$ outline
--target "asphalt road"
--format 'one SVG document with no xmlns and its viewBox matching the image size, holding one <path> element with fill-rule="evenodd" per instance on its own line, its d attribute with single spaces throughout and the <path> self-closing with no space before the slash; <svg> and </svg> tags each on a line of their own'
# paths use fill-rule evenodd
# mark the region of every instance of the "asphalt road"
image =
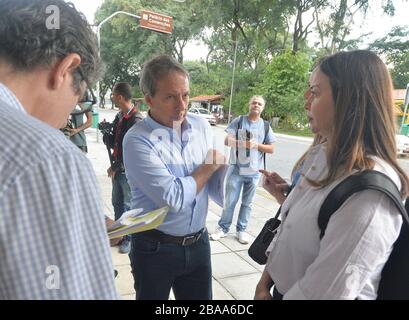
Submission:
<svg viewBox="0 0 409 320">
<path fill-rule="evenodd" d="M 286 136 L 277 135 L 277 140 L 275 144 L 275 152 L 271 155 L 267 155 L 266 166 L 268 171 L 275 171 L 288 181 L 290 181 L 291 172 L 295 163 L 308 148 L 312 142 L 300 140 L 296 137 L 294 138 Z M 212 126 L 214 134 L 214 139 L 217 149 L 223 150 L 225 155 L 229 156 L 229 148 L 224 146 L 224 141 L 226 134 L 224 131 L 225 126 L 216 125 L 218 126 Z M 117 111 L 109 109 L 100 109 L 99 121 L 105 119 L 112 122 Z M 409 176 L 409 158 L 401 158 L 397 160 Z"/>
<path fill-rule="evenodd" d="M 311 141 L 303 141 L 304 139 L 300 140 L 296 137 L 294 138 L 286 136 L 277 135 L 277 140 L 275 144 L 275 150 L 273 154 L 267 156 L 266 165 L 267 171 L 275 171 L 288 181 L 290 181 L 291 173 L 293 167 L 296 162 L 307 149 L 311 145 Z M 218 149 L 224 148 L 220 145 L 224 140 L 225 136 L 224 127 L 217 126 L 213 128 Z M 409 158 L 401 158 L 397 159 L 399 163 L 409 176 Z M 225 150 L 225 154 L 228 154 L 226 146 Z"/>
</svg>

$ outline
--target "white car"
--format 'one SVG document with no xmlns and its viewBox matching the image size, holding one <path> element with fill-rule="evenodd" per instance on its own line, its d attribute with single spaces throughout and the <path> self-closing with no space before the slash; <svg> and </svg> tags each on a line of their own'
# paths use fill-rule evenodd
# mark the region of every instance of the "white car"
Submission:
<svg viewBox="0 0 409 320">
<path fill-rule="evenodd" d="M 404 135 L 396 135 L 396 139 L 398 155 L 409 155 L 409 137 Z"/>
<path fill-rule="evenodd" d="M 206 109 L 202 108 L 193 108 L 189 109 L 188 113 L 197 115 L 205 119 L 212 125 L 216 125 L 217 121 L 216 119 L 210 111 Z"/>
</svg>

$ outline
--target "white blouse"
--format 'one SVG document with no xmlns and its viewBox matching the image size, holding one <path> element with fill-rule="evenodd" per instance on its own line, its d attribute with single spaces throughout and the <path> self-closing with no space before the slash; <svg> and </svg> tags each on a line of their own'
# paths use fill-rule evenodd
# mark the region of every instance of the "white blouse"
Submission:
<svg viewBox="0 0 409 320">
<path fill-rule="evenodd" d="M 366 190 L 352 195 L 332 216 L 328 224 L 324 237 L 320 240 L 320 230 L 318 226 L 318 213 L 323 202 L 328 194 L 344 177 L 321 189 L 312 187 L 303 176 L 313 180 L 319 180 L 325 177 L 327 172 L 327 163 L 325 153 L 326 145 L 322 144 L 312 148 L 305 160 L 300 179 L 282 206 L 282 223 L 278 234 L 267 249 L 268 258 L 266 269 L 275 283 L 278 291 L 284 294 L 284 299 L 376 299 L 382 269 L 391 252 L 393 244 L 398 237 L 402 223 L 401 214 L 391 200 L 378 191 Z M 401 185 L 398 175 L 390 165 L 378 158 L 374 158 L 375 162 L 374 169 L 388 175 L 400 189 Z"/>
</svg>

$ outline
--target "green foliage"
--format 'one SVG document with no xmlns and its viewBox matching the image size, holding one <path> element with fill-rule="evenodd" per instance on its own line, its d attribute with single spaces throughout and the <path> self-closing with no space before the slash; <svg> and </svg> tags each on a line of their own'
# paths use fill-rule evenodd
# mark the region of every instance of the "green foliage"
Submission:
<svg viewBox="0 0 409 320">
<path fill-rule="evenodd" d="M 407 84 L 409 84 L 409 52 L 405 52 L 407 53 L 402 53 L 397 57 L 395 57 L 395 64 L 392 70 L 391 71 L 391 75 L 394 83 L 394 87 L 403 89 L 406 88 Z"/>
<path fill-rule="evenodd" d="M 120 13 L 106 22 L 101 29 L 101 56 L 107 66 L 107 71 L 101 83 L 100 96 L 102 100 L 107 90 L 111 89 L 114 83 L 120 81 L 129 82 L 134 88 L 138 87 L 140 71 L 144 62 L 158 54 L 170 54 L 183 63 L 183 50 L 188 40 L 192 39 L 200 34 L 205 25 L 202 16 L 196 13 L 199 8 L 199 1 L 190 0 L 189 9 L 179 3 L 172 1 L 126 0 L 105 0 L 96 13 L 97 24 L 116 11 L 123 11 L 135 14 L 140 14 L 141 10 L 146 9 L 174 17 L 174 29 L 171 35 L 164 34 L 141 28 L 137 19 Z"/>
<path fill-rule="evenodd" d="M 295 54 L 291 52 L 286 52 L 274 58 L 272 62 L 267 66 L 261 77 L 261 80 L 254 89 L 253 92 L 263 95 L 266 99 L 266 107 L 264 113 L 265 118 L 279 117 L 290 127 L 296 127 L 305 123 L 305 115 L 303 97 L 307 82 L 309 70 L 311 65 L 309 58 L 304 54 L 299 52 Z"/>
<path fill-rule="evenodd" d="M 209 73 L 206 64 L 202 61 L 188 61 L 183 64 L 189 72 L 190 76 L 190 96 L 204 95 L 208 95 L 221 94 L 225 96 L 229 94 L 229 83 L 231 74 L 231 70 L 226 65 L 213 63 L 209 65 Z"/>
<path fill-rule="evenodd" d="M 395 27 L 384 37 L 373 42 L 370 46 L 371 49 L 377 51 L 379 54 L 386 55 L 388 64 L 391 66 L 391 73 L 395 88 L 406 88 L 406 86 L 409 82 L 409 40 L 407 40 L 409 36 L 409 28 L 405 27 Z"/>
</svg>

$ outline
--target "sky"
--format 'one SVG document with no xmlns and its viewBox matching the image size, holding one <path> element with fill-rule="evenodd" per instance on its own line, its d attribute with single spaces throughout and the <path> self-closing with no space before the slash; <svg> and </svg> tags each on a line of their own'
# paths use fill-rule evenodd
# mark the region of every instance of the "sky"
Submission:
<svg viewBox="0 0 409 320">
<path fill-rule="evenodd" d="M 370 0 L 375 3 L 379 3 L 379 6 L 374 6 L 368 13 L 366 19 L 362 23 L 362 17 L 357 16 L 355 20 L 356 22 L 352 36 L 357 37 L 361 34 L 372 32 L 372 35 L 367 37 L 366 44 L 384 36 L 391 30 L 393 26 L 400 25 L 409 25 L 409 1 L 401 0 L 393 0 L 396 9 L 394 17 L 390 17 L 382 13 L 381 4 L 381 0 Z M 83 12 L 91 24 L 93 23 L 94 15 L 96 10 L 103 2 L 103 0 L 71 0 L 78 10 Z M 207 49 L 205 45 L 196 44 L 197 40 L 188 44 L 184 52 L 184 60 L 197 60 L 201 58 L 205 58 L 207 53 Z M 185 0 L 185 3 L 180 5 L 188 5 L 189 0 Z"/>
</svg>

